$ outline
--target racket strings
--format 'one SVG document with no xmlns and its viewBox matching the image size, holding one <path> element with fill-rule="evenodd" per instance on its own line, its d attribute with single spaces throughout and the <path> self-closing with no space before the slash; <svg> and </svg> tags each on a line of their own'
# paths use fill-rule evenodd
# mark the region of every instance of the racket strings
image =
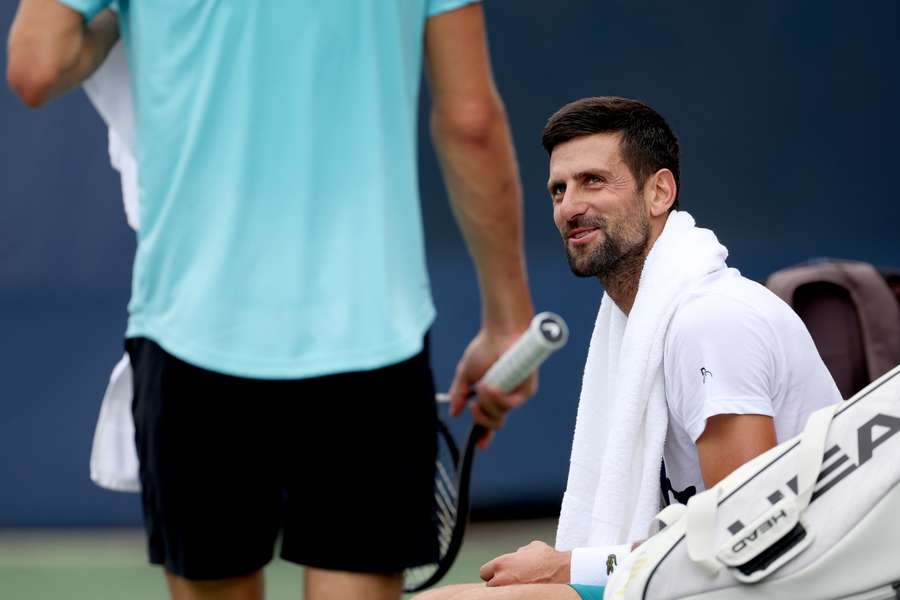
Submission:
<svg viewBox="0 0 900 600">
<path fill-rule="evenodd" d="M 456 508 L 458 499 L 457 489 L 455 483 L 442 462 L 436 461 L 435 493 L 436 511 L 435 513 L 440 556 L 444 556 L 447 551 L 457 519 L 457 512 Z"/>
<path fill-rule="evenodd" d="M 432 563 L 406 569 L 404 575 L 406 589 L 410 590 L 427 581 L 436 571 L 440 563 L 446 555 L 450 546 L 457 520 L 458 491 L 455 479 L 455 464 L 458 458 L 458 451 L 446 445 L 447 437 L 441 437 L 444 443 L 435 462 L 434 511 L 433 516 L 439 554 L 438 560 Z"/>
<path fill-rule="evenodd" d="M 458 495 L 456 485 L 442 462 L 438 461 L 436 465 L 435 498 L 437 505 L 436 513 L 440 556 L 445 556 L 450 543 L 457 519 L 457 509 Z"/>
</svg>

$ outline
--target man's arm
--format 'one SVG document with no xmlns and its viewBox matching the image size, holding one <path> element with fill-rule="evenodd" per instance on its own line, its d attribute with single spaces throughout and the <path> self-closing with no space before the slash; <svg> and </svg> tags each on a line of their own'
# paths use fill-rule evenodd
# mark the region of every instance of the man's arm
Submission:
<svg viewBox="0 0 900 600">
<path fill-rule="evenodd" d="M 460 360 L 451 390 L 453 414 L 459 413 L 470 390 L 489 366 L 527 327 L 533 312 L 525 270 L 520 181 L 504 107 L 492 79 L 481 7 L 477 3 L 430 18 L 426 27 L 426 62 L 433 106 L 431 121 L 432 136 L 442 168 L 453 211 L 475 264 L 481 294 L 482 328 Z M 501 426 L 506 411 L 526 400 L 536 390 L 536 378 L 532 377 L 512 394 L 504 395 L 479 387 L 479 403 L 473 409 L 476 420 L 489 428 Z"/>
<path fill-rule="evenodd" d="M 701 474 L 707 488 L 712 487 L 740 466 L 771 448 L 777 444 L 773 418 L 765 415 L 747 414 L 718 414 L 707 419 L 706 427 L 696 443 Z"/>
<path fill-rule="evenodd" d="M 709 417 L 704 431 L 696 443 L 701 471 L 706 487 L 712 487 L 737 468 L 777 444 L 773 417 L 750 414 L 721 414 Z M 482 566 L 479 574 L 489 587 L 525 583 L 568 583 L 570 578 L 572 553 L 557 551 L 542 542 L 535 541 L 513 553 L 500 556 Z M 602 568 L 602 562 L 596 568 Z"/>
<path fill-rule="evenodd" d="M 72 89 L 92 74 L 103 61 L 118 38 L 117 17 L 111 10 L 104 10 L 88 24 L 84 24 L 82 14 L 54 0 L 22 0 L 10 31 L 8 42 L 7 79 L 14 92 L 28 106 L 36 108 Z"/>
</svg>

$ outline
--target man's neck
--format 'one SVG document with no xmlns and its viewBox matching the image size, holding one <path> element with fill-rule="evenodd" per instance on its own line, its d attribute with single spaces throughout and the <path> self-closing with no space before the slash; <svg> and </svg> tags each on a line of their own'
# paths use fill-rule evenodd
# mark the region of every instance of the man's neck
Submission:
<svg viewBox="0 0 900 600">
<path fill-rule="evenodd" d="M 607 275 L 599 278 L 606 292 L 624 314 L 629 315 L 635 301 L 638 290 L 641 275 L 646 259 L 658 238 L 662 233 L 668 218 L 668 213 L 659 217 L 651 218 L 649 239 L 643 251 L 635 254 L 628 254 L 621 259 Z"/>
<path fill-rule="evenodd" d="M 606 292 L 622 312 L 627 316 L 633 306 L 639 286 L 640 277 L 646 257 L 643 253 L 635 255 L 623 257 L 613 270 L 604 277 L 599 278 Z"/>
</svg>

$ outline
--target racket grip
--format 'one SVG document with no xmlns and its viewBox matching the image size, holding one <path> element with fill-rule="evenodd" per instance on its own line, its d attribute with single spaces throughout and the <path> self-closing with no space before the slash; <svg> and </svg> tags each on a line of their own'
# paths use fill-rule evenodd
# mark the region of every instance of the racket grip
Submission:
<svg viewBox="0 0 900 600">
<path fill-rule="evenodd" d="M 557 314 L 550 312 L 542 312 L 534 317 L 525 333 L 491 366 L 482 378 L 483 382 L 498 388 L 507 393 L 513 390 L 535 370 L 547 357 L 566 343 L 568 336 L 568 329 L 564 320 Z"/>
</svg>

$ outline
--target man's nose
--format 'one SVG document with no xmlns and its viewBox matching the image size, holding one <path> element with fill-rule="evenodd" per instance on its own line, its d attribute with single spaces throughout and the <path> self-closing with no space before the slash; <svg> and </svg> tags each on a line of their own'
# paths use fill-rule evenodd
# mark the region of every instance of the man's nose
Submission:
<svg viewBox="0 0 900 600">
<path fill-rule="evenodd" d="M 581 196 L 575 190 L 567 189 L 562 199 L 557 206 L 558 214 L 562 223 L 567 223 L 578 217 L 586 212 L 588 207 Z"/>
</svg>

